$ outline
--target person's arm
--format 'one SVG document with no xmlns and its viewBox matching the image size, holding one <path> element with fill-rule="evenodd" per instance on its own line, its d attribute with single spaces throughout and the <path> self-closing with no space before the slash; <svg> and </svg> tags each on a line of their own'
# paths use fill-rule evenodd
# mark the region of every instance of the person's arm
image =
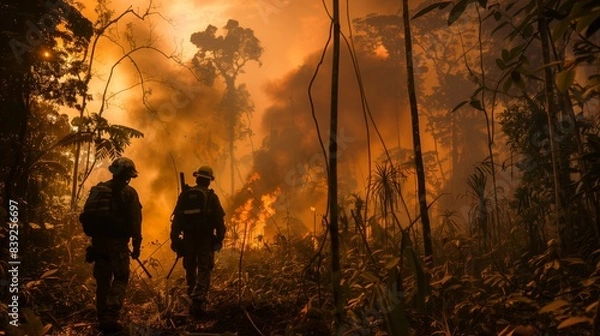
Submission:
<svg viewBox="0 0 600 336">
<path fill-rule="evenodd" d="M 170 237 L 172 242 L 176 241 L 180 239 L 179 237 L 181 234 L 183 230 L 181 223 L 181 218 L 180 203 L 181 197 L 183 193 L 178 197 L 178 200 L 172 214 Z"/>
<path fill-rule="evenodd" d="M 183 254 L 183 241 L 180 237 L 183 231 L 181 216 L 180 205 L 180 201 L 182 197 L 183 193 L 179 197 L 177 203 L 173 212 L 171 226 L 170 236 L 171 242 L 171 249 L 179 256 Z"/>
<path fill-rule="evenodd" d="M 213 219 L 215 227 L 216 235 L 216 243 L 221 244 L 221 246 L 225 236 L 226 230 L 224 219 L 225 213 L 216 194 L 214 194 L 214 209 L 213 215 L 214 215 Z"/>
<path fill-rule="evenodd" d="M 133 251 L 132 256 L 135 260 L 139 255 L 142 239 L 142 206 L 139 199 L 137 192 L 132 187 L 128 189 L 129 198 L 128 196 L 129 211 L 132 230 L 131 234 Z"/>
</svg>

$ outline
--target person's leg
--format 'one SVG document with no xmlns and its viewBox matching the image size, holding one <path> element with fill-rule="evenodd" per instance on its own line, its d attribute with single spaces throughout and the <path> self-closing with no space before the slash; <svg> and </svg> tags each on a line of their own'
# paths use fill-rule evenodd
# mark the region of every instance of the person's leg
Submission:
<svg viewBox="0 0 600 336">
<path fill-rule="evenodd" d="M 198 274 L 196 284 L 193 292 L 192 293 L 192 300 L 204 303 L 206 299 L 210 286 L 210 278 L 211 272 L 214 266 L 214 251 L 200 251 L 198 254 Z"/>
<path fill-rule="evenodd" d="M 198 264 L 196 255 L 191 251 L 186 251 L 183 257 L 183 266 L 186 272 L 187 294 L 191 296 L 193 291 L 196 284 L 197 274 L 197 270 Z"/>
<path fill-rule="evenodd" d="M 97 258 L 94 263 L 93 272 L 94 277 L 96 281 L 96 310 L 98 321 L 101 322 L 103 318 L 107 313 L 107 300 L 111 284 L 112 278 L 111 264 L 109 258 Z"/>
<path fill-rule="evenodd" d="M 121 239 L 102 238 L 104 239 L 93 239 L 93 245 L 95 249 L 96 257 L 96 261 L 94 267 L 94 276 L 97 282 L 97 311 L 98 315 L 99 329 L 104 332 L 116 332 L 122 330 L 122 326 L 118 322 L 119 313 L 122 307 L 129 276 L 129 256 L 127 242 Z"/>
<path fill-rule="evenodd" d="M 126 248 L 117 249 L 111 253 L 111 259 L 113 279 L 107 298 L 107 310 L 109 314 L 117 320 L 121 311 L 126 294 L 130 272 L 129 250 Z"/>
</svg>

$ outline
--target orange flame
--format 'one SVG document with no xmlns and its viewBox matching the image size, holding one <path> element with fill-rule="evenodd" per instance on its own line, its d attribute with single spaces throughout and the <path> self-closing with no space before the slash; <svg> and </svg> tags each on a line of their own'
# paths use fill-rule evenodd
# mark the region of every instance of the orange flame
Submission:
<svg viewBox="0 0 600 336">
<path fill-rule="evenodd" d="M 264 246 L 263 239 L 267 232 L 267 224 L 273 217 L 276 213 L 275 204 L 282 191 L 278 187 L 273 193 L 261 195 L 259 200 L 258 197 L 250 198 L 241 206 L 236 209 L 231 220 L 232 226 L 236 228 L 238 241 L 234 241 L 235 244 L 241 247 L 242 245 L 257 248 Z M 253 176 L 256 180 L 259 177 Z"/>
</svg>

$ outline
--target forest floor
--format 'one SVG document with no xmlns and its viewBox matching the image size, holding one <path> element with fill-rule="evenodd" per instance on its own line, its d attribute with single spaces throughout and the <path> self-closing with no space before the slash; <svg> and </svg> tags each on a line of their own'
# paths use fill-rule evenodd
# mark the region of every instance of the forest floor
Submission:
<svg viewBox="0 0 600 336">
<path fill-rule="evenodd" d="M 185 275 L 180 261 L 169 279 L 165 279 L 168 272 L 167 263 L 172 265 L 173 259 L 167 259 L 162 262 L 151 258 L 146 261 L 146 265 L 153 277 L 149 278 L 133 260 L 131 264 L 131 274 L 125 303 L 121 313 L 120 322 L 125 328 L 123 332 L 114 335 L 132 336 L 185 335 L 236 335 L 241 336 L 284 335 L 303 307 L 297 296 L 280 293 L 263 296 L 244 285 L 240 291 L 239 283 L 245 283 L 247 279 L 240 279 L 234 262 L 222 260 L 231 257 L 226 253 L 218 256 L 216 266 L 212 273 L 208 303 L 203 314 L 192 318 L 189 314 L 190 297 L 186 294 Z M 92 266 L 78 261 L 47 272 L 26 284 L 25 299 L 27 306 L 24 323 L 18 330 L 9 331 L 7 335 L 30 336 L 55 335 L 59 336 L 82 335 L 103 335 L 98 329 L 95 308 L 95 281 L 92 275 Z"/>
<path fill-rule="evenodd" d="M 342 281 L 344 305 L 343 335 L 449 335 L 592 336 L 600 327 L 598 289 L 600 285 L 600 248 L 584 258 L 559 255 L 557 244 L 550 242 L 546 250 L 539 253 L 506 249 L 500 258 L 491 253 L 470 263 L 465 256 L 451 254 L 461 252 L 456 246 L 470 241 L 457 239 L 443 251 L 447 259 L 432 267 L 422 267 L 415 253 L 402 265 L 398 265 L 401 259 L 383 249 L 376 250 L 371 258 L 366 258 L 366 252 L 352 246 L 345 247 Z M 170 279 L 166 277 L 176 258 L 164 244 L 150 243 L 145 248 L 152 253 L 143 260 L 153 278 L 147 276 L 135 261 L 131 262 L 131 274 L 121 318 L 127 336 L 215 336 L 219 335 L 262 336 L 330 335 L 334 321 L 328 253 L 317 253 L 311 240 L 300 240 L 287 244 L 272 244 L 262 249 L 250 249 L 241 254 L 239 250 L 225 249 L 217 254 L 205 314 L 196 319 L 188 316 L 190 301 L 181 262 L 176 265 Z M 0 302 L 0 335 L 22 336 L 69 335 L 100 336 L 96 319 L 93 266 L 84 262 L 86 239 L 69 237 L 56 242 L 32 245 L 22 265 L 20 296 L 20 327 L 3 333 L 8 309 L 6 301 Z"/>
<path fill-rule="evenodd" d="M 137 307 L 132 307 L 125 312 L 122 322 L 125 328 L 123 332 L 112 334 L 102 334 L 97 328 L 98 326 L 91 313 L 88 322 L 75 323 L 64 327 L 62 331 L 58 331 L 55 335 L 77 335 L 146 336 L 172 336 L 181 335 L 198 336 L 221 335 L 256 336 L 273 334 L 276 330 L 269 330 L 277 326 L 272 317 L 280 313 L 270 309 L 245 308 L 238 305 L 228 304 L 230 305 L 209 305 L 203 315 L 194 318 L 183 312 L 173 314 L 166 318 L 166 326 L 161 327 L 149 325 L 144 319 L 131 311 Z M 284 331 L 279 334 L 283 335 Z"/>
</svg>

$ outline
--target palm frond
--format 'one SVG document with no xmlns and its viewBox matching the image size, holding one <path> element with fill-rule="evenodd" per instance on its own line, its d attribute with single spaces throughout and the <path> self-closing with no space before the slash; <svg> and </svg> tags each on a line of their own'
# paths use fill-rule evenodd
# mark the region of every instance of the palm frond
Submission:
<svg viewBox="0 0 600 336">
<path fill-rule="evenodd" d="M 71 133 L 67 135 L 58 141 L 57 144 L 58 147 L 66 147 L 77 144 L 84 144 L 89 143 L 94 141 L 94 133 L 90 132 L 77 132 L 75 133 Z"/>
<path fill-rule="evenodd" d="M 122 153 L 119 149 L 115 147 L 112 141 L 108 139 L 100 139 L 95 142 L 96 156 L 97 160 L 109 159 L 113 159 L 117 157 Z"/>
<path fill-rule="evenodd" d="M 130 127 L 122 125 L 114 125 L 114 124 L 109 126 L 106 130 L 106 132 L 110 134 L 112 136 L 120 135 L 124 137 L 131 138 L 142 138 L 145 136 L 142 132 Z"/>
</svg>

